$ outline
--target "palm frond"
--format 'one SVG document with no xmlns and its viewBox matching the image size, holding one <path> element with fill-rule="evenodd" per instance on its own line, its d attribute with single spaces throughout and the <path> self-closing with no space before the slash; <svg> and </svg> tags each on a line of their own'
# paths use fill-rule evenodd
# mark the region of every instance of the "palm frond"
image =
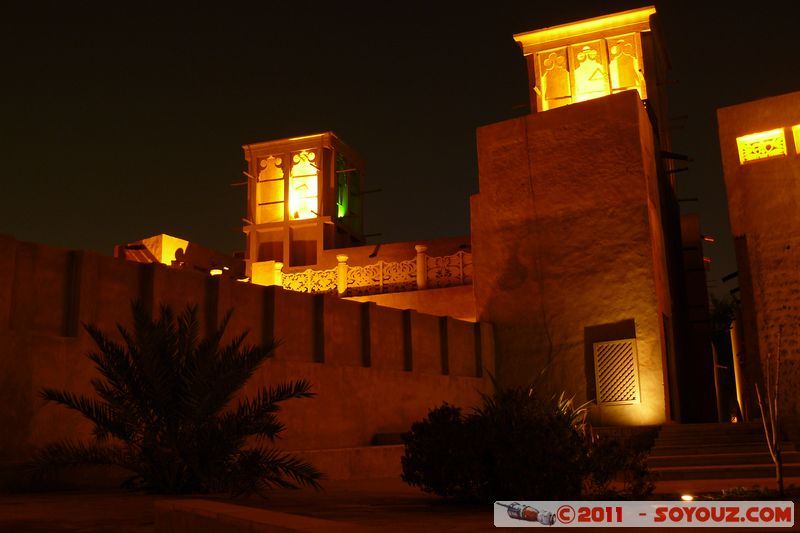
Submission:
<svg viewBox="0 0 800 533">
<path fill-rule="evenodd" d="M 153 317 L 140 301 L 132 303 L 133 327 L 130 331 L 118 325 L 121 343 L 112 340 L 95 326 L 84 325 L 99 350 L 88 354 L 102 377 L 90 380 L 98 398 L 45 388 L 41 394 L 46 399 L 77 411 L 94 423 L 95 442 L 91 444 L 57 443 L 38 451 L 32 464 L 51 468 L 89 464 L 116 464 L 134 471 L 135 486 L 163 492 L 192 492 L 222 489 L 231 492 L 254 492 L 270 486 L 294 487 L 298 484 L 317 487 L 321 474 L 310 465 L 292 456 L 261 448 L 245 448 L 251 436 L 274 439 L 285 429 L 277 417 L 281 401 L 314 396 L 306 379 L 258 389 L 253 399 L 241 398 L 234 408 L 228 409 L 233 399 L 274 349 L 275 342 L 260 346 L 245 346 L 247 332 L 240 333 L 222 345 L 231 314 L 227 313 L 215 330 L 201 340 L 196 306 L 189 306 L 177 317 L 168 306 L 161 306 L 157 319 Z M 123 447 L 106 446 L 112 437 L 124 443 Z"/>
<path fill-rule="evenodd" d="M 257 492 L 269 488 L 276 487 L 294 489 L 300 486 L 307 486 L 320 489 L 320 482 L 325 476 L 310 464 L 295 456 L 281 452 L 273 448 L 257 447 L 239 451 L 230 467 L 230 479 L 235 485 L 228 488 L 231 492 L 242 494 Z"/>
<path fill-rule="evenodd" d="M 59 472 L 64 469 L 84 466 L 105 465 L 111 465 L 121 467 L 138 473 L 136 461 L 126 448 L 117 446 L 110 446 L 67 441 L 52 443 L 35 451 L 30 460 L 25 463 L 24 467 L 28 475 L 37 480 Z"/>
</svg>

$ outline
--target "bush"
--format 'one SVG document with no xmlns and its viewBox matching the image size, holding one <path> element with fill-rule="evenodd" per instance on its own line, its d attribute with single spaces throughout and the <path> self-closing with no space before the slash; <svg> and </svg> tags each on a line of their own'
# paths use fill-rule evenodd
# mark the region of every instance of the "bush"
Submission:
<svg viewBox="0 0 800 533">
<path fill-rule="evenodd" d="M 459 408 L 445 404 L 431 411 L 425 420 L 413 424 L 411 432 L 403 435 L 403 440 L 406 445 L 405 454 L 402 460 L 403 470 L 402 479 L 412 485 L 421 487 L 427 492 L 431 492 L 445 497 L 459 499 L 471 499 L 478 489 L 474 483 L 480 478 L 475 470 L 479 465 L 477 447 L 464 445 L 468 442 L 472 442 L 475 436 L 472 428 L 463 417 Z"/>
<path fill-rule="evenodd" d="M 647 450 L 640 447 L 632 440 L 597 439 L 589 446 L 589 467 L 584 489 L 585 495 L 600 500 L 611 500 L 627 498 L 636 499 L 643 499 L 650 495 L 654 489 L 653 477 L 647 467 Z M 614 488 L 614 481 L 618 488 Z"/>
<path fill-rule="evenodd" d="M 561 409 L 557 400 L 542 402 L 530 396 L 527 389 L 518 388 L 499 392 L 493 397 L 484 397 L 484 405 L 465 417 L 458 408 L 447 405 L 432 410 L 426 419 L 413 425 L 411 431 L 403 436 L 406 448 L 402 463 L 404 481 L 425 491 L 460 500 L 493 501 L 499 498 L 536 499 L 569 499 L 579 497 L 587 461 L 586 442 L 575 422 L 575 410 Z"/>
<path fill-rule="evenodd" d="M 574 407 L 563 395 L 549 400 L 540 400 L 533 396 L 530 388 L 499 390 L 494 396 L 484 396 L 482 406 L 465 415 L 456 407 L 446 404 L 430 411 L 425 419 L 412 425 L 411 431 L 402 436 L 406 447 L 402 463 L 402 480 L 427 492 L 452 499 L 485 502 L 501 499 L 533 500 L 576 499 L 583 497 L 619 498 L 628 496 L 645 497 L 653 488 L 645 462 L 647 452 L 631 443 L 594 438 L 585 423 L 586 407 Z M 622 490 L 611 489 L 614 481 L 622 483 Z"/>
</svg>

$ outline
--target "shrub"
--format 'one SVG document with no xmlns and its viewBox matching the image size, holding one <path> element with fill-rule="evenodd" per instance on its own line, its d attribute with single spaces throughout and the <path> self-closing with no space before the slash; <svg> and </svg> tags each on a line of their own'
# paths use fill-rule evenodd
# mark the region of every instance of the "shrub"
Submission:
<svg viewBox="0 0 800 533">
<path fill-rule="evenodd" d="M 431 492 L 445 497 L 459 499 L 471 499 L 478 490 L 475 483 L 479 478 L 475 469 L 479 467 L 479 457 L 476 446 L 464 446 L 468 442 L 472 442 L 475 436 L 472 428 L 462 415 L 459 408 L 446 404 L 430 411 L 427 418 L 412 425 L 411 432 L 403 435 L 403 440 L 406 445 L 405 454 L 401 461 L 403 469 L 402 479 L 411 485 L 421 487 L 427 492 Z"/>
<path fill-rule="evenodd" d="M 528 389 L 518 388 L 498 392 L 493 397 L 485 396 L 483 405 L 464 417 L 459 409 L 446 405 L 431 411 L 426 419 L 413 425 L 410 432 L 404 435 L 406 450 L 402 461 L 402 480 L 427 492 L 461 500 L 492 501 L 502 498 L 528 499 L 567 499 L 579 497 L 586 464 L 586 443 L 575 423 L 575 409 L 561 409 L 557 400 L 542 402 L 531 396 Z"/>
<path fill-rule="evenodd" d="M 584 488 L 585 495 L 594 499 L 603 500 L 611 500 L 627 498 L 636 499 L 643 499 L 650 495 L 654 489 L 653 477 L 647 467 L 647 449 L 637 446 L 634 440 L 596 439 L 590 444 L 588 458 L 589 466 Z"/>
<path fill-rule="evenodd" d="M 484 396 L 482 405 L 466 415 L 458 408 L 446 404 L 430 411 L 426 418 L 413 424 L 410 432 L 404 434 L 405 453 L 402 459 L 402 479 L 408 484 L 447 498 L 484 502 L 502 499 L 532 500 L 577 499 L 583 497 L 619 498 L 629 496 L 644 497 L 654 490 L 646 465 L 646 449 L 629 442 L 595 438 L 585 423 L 586 406 L 576 407 L 562 395 L 548 400 L 536 399 L 528 386 L 497 391 L 493 396 Z M 622 482 L 621 490 L 612 489 L 612 482 Z"/>
</svg>

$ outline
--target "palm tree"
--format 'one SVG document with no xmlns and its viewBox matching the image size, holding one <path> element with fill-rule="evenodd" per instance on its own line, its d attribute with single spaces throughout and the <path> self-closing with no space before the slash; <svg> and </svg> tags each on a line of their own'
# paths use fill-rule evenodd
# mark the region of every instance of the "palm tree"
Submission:
<svg viewBox="0 0 800 533">
<path fill-rule="evenodd" d="M 50 444 L 37 451 L 28 464 L 33 473 L 40 476 L 64 467 L 87 465 L 116 465 L 135 473 L 126 484 L 131 487 L 170 493 L 219 492 L 245 494 L 271 487 L 296 488 L 299 484 L 318 488 L 322 474 L 309 464 L 265 445 L 265 439 L 273 443 L 285 427 L 276 419 L 280 401 L 314 396 L 306 380 L 284 383 L 275 387 L 260 387 L 254 397 L 233 401 L 235 395 L 273 351 L 275 342 L 262 346 L 245 346 L 246 330 L 224 345 L 220 344 L 232 312 L 227 313 L 215 331 L 200 341 L 196 306 L 189 306 L 177 317 L 168 306 L 161 306 L 158 319 L 152 319 L 141 303 L 133 303 L 133 331 L 117 325 L 123 343 L 116 343 L 93 325 L 84 326 L 100 350 L 89 355 L 102 377 L 90 380 L 98 398 L 45 388 L 40 394 L 46 399 L 77 411 L 94 423 L 93 443 L 65 441 Z"/>
</svg>

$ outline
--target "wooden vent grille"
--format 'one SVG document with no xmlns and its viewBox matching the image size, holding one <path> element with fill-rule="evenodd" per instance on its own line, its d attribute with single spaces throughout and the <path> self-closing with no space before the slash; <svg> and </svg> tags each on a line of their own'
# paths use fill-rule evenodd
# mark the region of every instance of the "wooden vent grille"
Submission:
<svg viewBox="0 0 800 533">
<path fill-rule="evenodd" d="M 594 354 L 597 400 L 599 404 L 628 404 L 640 402 L 640 394 L 637 364 L 636 339 L 627 339 L 615 341 L 594 343 Z"/>
</svg>

